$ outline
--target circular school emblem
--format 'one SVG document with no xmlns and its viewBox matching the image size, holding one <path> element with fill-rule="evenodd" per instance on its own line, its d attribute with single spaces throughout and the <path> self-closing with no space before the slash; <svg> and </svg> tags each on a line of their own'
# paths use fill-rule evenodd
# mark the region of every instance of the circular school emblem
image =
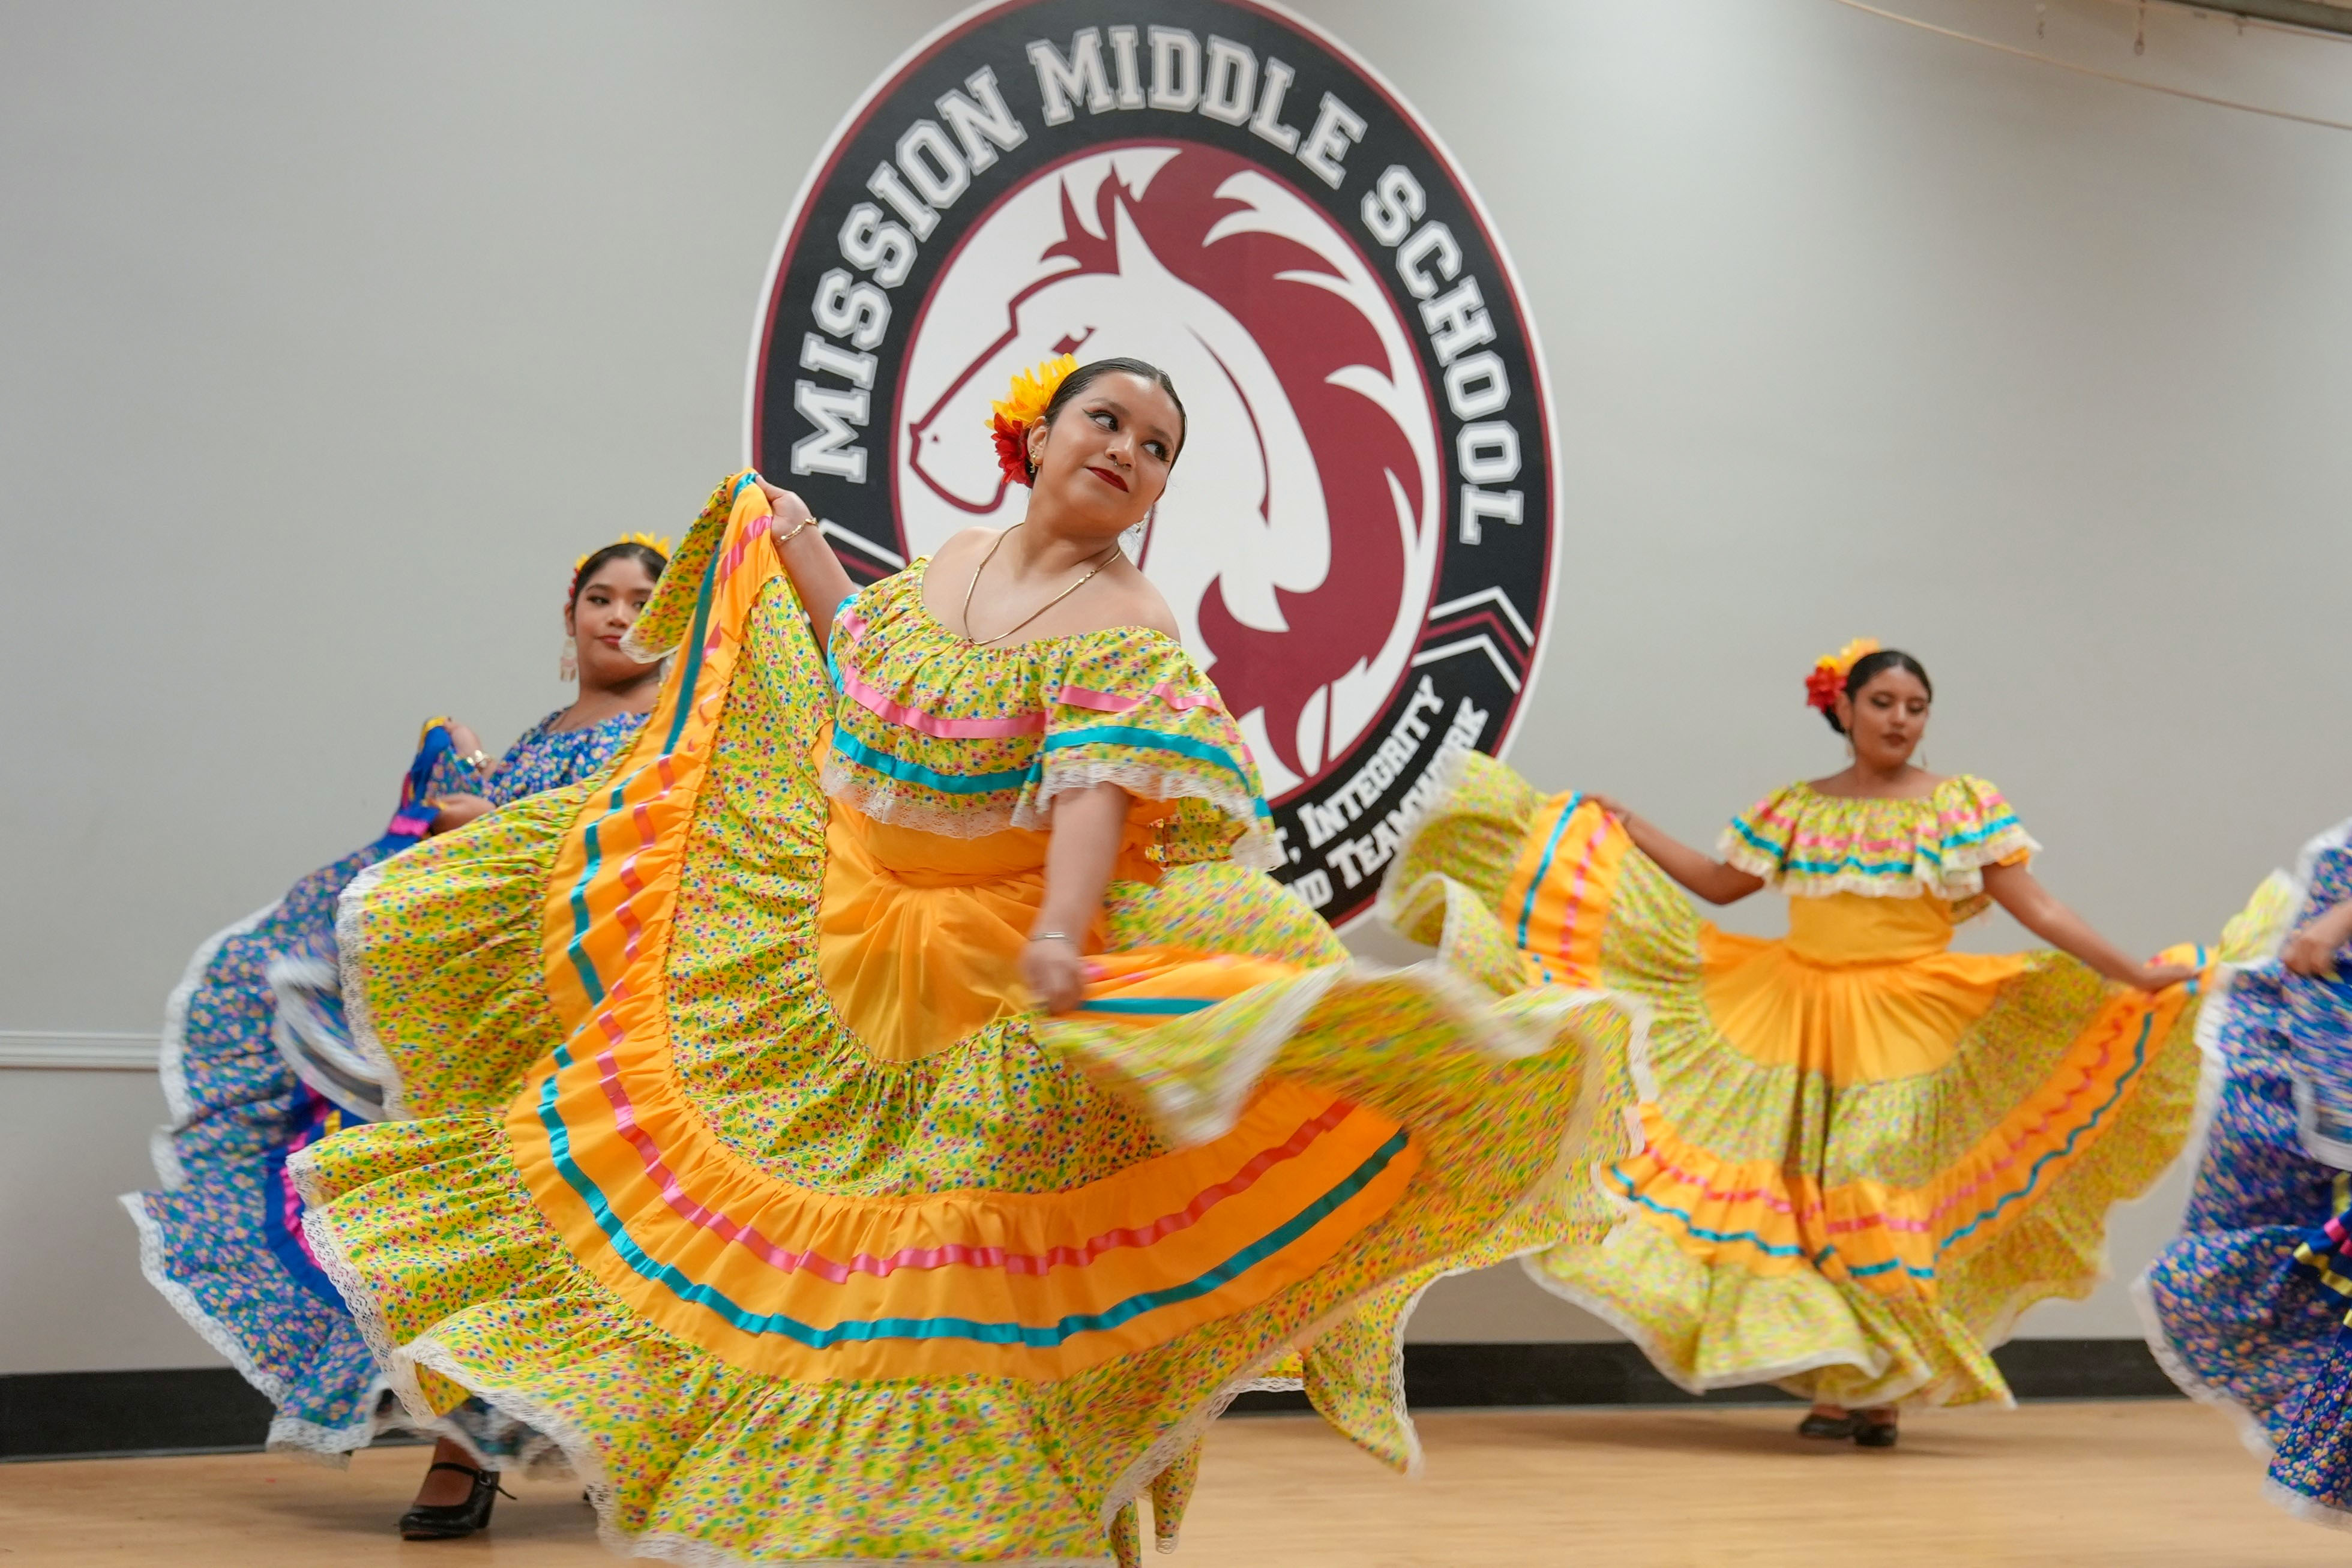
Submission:
<svg viewBox="0 0 2352 1568">
<path fill-rule="evenodd" d="M 1558 485 L 1541 356 L 1509 262 L 1469 184 L 1409 105 L 1337 41 L 1278 8 L 1233 0 L 1159 0 L 1123 23 L 1091 0 L 1026 0 L 974 10 L 919 44 L 866 94 L 834 136 L 787 216 L 755 337 L 747 423 L 751 462 L 803 494 L 855 578 L 877 579 L 971 525 L 1017 522 L 1027 495 L 1000 475 L 985 426 L 1012 373 L 1058 353 L 1139 356 L 1169 370 L 1188 405 L 1187 447 L 1160 506 L 1129 547 L 1176 612 L 1187 643 L 1252 742 L 1296 886 L 1337 925 L 1369 907 L 1404 821 L 1454 752 L 1501 747 L 1526 697 L 1548 621 Z"/>
</svg>

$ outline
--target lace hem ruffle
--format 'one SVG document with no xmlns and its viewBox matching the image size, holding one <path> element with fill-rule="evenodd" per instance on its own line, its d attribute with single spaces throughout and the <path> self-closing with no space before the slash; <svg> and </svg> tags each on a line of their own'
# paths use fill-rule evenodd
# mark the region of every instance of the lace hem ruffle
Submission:
<svg viewBox="0 0 2352 1568">
<path fill-rule="evenodd" d="M 221 948 L 231 940 L 249 933 L 278 912 L 282 900 L 274 902 L 213 935 L 199 946 L 167 1001 L 161 1043 L 160 1071 L 162 1084 L 172 1121 L 168 1131 L 184 1129 L 199 1112 L 188 1087 L 185 1065 L 185 1039 L 188 1013 L 194 995 Z M 166 1186 L 175 1185 L 167 1176 Z"/>
<path fill-rule="evenodd" d="M 340 995 L 339 966 L 327 956 L 305 955 L 274 958 L 266 968 L 266 978 L 275 1002 L 272 1040 L 288 1069 L 308 1087 L 348 1113 L 366 1122 L 383 1117 L 383 1090 L 375 1076 L 377 1069 L 352 1050 L 329 1018 L 320 998 Z"/>
<path fill-rule="evenodd" d="M 379 1121 L 413 1120 L 398 1069 L 376 1033 L 368 988 L 370 977 L 363 955 L 367 948 L 361 931 L 365 904 L 393 862 L 385 860 L 363 869 L 345 888 L 337 902 L 336 926 L 341 987 L 352 1058 L 364 1068 L 382 1095 Z"/>
</svg>

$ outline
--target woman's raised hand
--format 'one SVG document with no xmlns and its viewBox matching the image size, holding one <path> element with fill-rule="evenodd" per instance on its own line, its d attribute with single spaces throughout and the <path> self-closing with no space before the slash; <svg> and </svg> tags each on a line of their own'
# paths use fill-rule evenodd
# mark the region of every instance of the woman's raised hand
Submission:
<svg viewBox="0 0 2352 1568">
<path fill-rule="evenodd" d="M 1064 936 L 1042 936 L 1030 939 L 1024 947 L 1020 963 L 1024 980 L 1048 1013 L 1059 1015 L 1073 1010 L 1080 1001 L 1087 976 L 1087 962 L 1076 943 Z"/>
<path fill-rule="evenodd" d="M 807 521 L 812 516 L 810 509 L 797 494 L 781 488 L 761 478 L 756 481 L 769 503 L 775 517 L 778 532 L 783 532 Z"/>
<path fill-rule="evenodd" d="M 1595 792 L 1586 791 L 1585 799 L 1602 811 L 1604 815 L 1622 825 L 1628 824 L 1633 820 L 1633 814 L 1613 798 Z"/>
<path fill-rule="evenodd" d="M 2151 960 L 2142 966 L 2128 982 L 2142 991 L 2153 993 L 2194 977 L 2200 972 L 2195 967 L 2156 960 Z"/>
<path fill-rule="evenodd" d="M 488 813 L 492 808 L 487 798 L 471 794 L 452 794 L 436 798 L 430 802 L 436 810 L 427 835 L 438 835 L 464 826 Z"/>
<path fill-rule="evenodd" d="M 2334 977 L 2336 972 L 2336 960 L 2337 946 L 2326 940 L 2328 934 L 2320 928 L 2323 923 L 2315 923 L 2295 933 L 2283 945 L 2280 956 L 2284 967 L 2294 974 L 2309 977 Z"/>
</svg>

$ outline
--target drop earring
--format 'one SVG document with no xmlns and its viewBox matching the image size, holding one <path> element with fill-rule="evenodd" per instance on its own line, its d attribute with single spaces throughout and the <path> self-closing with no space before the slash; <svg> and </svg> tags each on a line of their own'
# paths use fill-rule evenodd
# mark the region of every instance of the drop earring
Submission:
<svg viewBox="0 0 2352 1568">
<path fill-rule="evenodd" d="M 576 646 L 576 642 L 573 634 L 566 633 L 559 661 L 559 678 L 565 682 L 576 681 L 578 674 Z"/>
<path fill-rule="evenodd" d="M 1157 502 L 1143 518 L 1125 531 L 1121 537 L 1121 547 L 1140 569 L 1143 557 L 1148 550 L 1153 527 L 1156 521 Z"/>
</svg>

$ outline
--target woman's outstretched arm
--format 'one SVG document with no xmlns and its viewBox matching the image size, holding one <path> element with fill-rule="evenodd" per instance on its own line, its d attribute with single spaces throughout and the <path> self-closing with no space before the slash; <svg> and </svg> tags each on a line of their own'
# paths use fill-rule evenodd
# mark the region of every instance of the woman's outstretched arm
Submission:
<svg viewBox="0 0 2352 1568">
<path fill-rule="evenodd" d="M 780 558 L 808 615 L 819 651 L 828 646 L 834 615 L 841 602 L 854 591 L 854 585 L 824 537 L 822 529 L 811 522 L 812 513 L 797 495 L 759 479 L 774 516 L 772 537 L 778 541 Z"/>
<path fill-rule="evenodd" d="M 1715 905 L 1727 905 L 1751 895 L 1764 886 L 1764 880 L 1685 845 L 1605 796 L 1590 797 L 1603 811 L 1624 827 L 1635 846 L 1696 897 Z"/>
<path fill-rule="evenodd" d="M 1045 869 L 1045 893 L 1022 958 L 1022 977 L 1050 1013 L 1064 1013 L 1077 1006 L 1086 978 L 1083 943 L 1099 914 L 1125 831 L 1132 799 L 1118 786 L 1104 783 L 1058 797 L 1053 805 Z"/>
<path fill-rule="evenodd" d="M 2085 921 L 2043 887 L 2023 864 L 1987 866 L 1982 873 L 1986 892 L 2029 931 L 2112 980 L 2150 992 L 2191 977 L 2197 970 L 2179 964 L 2135 961 L 2096 933 Z"/>
</svg>

